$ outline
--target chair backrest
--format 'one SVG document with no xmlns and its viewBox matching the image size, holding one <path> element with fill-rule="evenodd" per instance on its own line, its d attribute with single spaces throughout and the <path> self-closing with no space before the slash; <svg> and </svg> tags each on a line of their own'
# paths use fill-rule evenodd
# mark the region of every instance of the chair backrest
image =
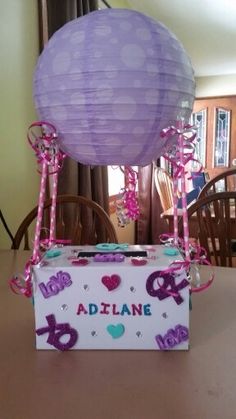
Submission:
<svg viewBox="0 0 236 419">
<path fill-rule="evenodd" d="M 199 194 L 199 198 L 201 198 L 208 195 L 219 192 L 234 191 L 236 190 L 236 168 L 235 168 L 224 171 L 207 182 Z"/>
<path fill-rule="evenodd" d="M 117 243 L 118 241 L 115 229 L 109 217 L 102 207 L 95 202 L 85 197 L 70 195 L 59 195 L 57 198 L 56 233 L 56 239 L 70 239 L 72 245 L 88 244 L 92 245 L 98 243 L 106 242 Z M 24 237 L 24 249 L 29 250 L 33 245 L 30 246 L 28 235 L 28 229 L 37 217 L 38 207 L 36 206 L 25 218 L 22 222 L 17 231 L 14 238 L 12 248 L 18 250 Z M 41 232 L 41 239 L 48 237 L 48 232 L 52 199 L 47 199 L 44 204 L 43 221 Z"/>
<path fill-rule="evenodd" d="M 155 168 L 154 177 L 156 189 L 160 197 L 161 204 L 164 212 L 170 208 L 173 207 L 173 181 L 170 175 L 164 170 L 158 167 Z"/>
<path fill-rule="evenodd" d="M 12 234 L 8 226 L 4 216 L 3 215 L 2 211 L 0 209 L 0 222 L 2 222 L 4 228 L 7 234 L 11 241 L 12 244 L 14 239 Z"/>
<path fill-rule="evenodd" d="M 193 221 L 195 216 L 195 222 L 197 226 L 196 231 L 196 235 L 200 245 L 205 248 L 208 257 L 214 265 L 233 267 L 233 256 L 236 259 L 236 192 L 221 192 L 198 199 L 198 200 L 188 208 L 188 213 L 189 225 Z"/>
</svg>

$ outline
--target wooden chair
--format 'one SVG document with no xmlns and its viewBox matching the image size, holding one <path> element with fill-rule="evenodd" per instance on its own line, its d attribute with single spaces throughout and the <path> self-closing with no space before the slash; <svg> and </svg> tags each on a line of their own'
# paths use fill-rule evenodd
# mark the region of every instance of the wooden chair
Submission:
<svg viewBox="0 0 236 419">
<path fill-rule="evenodd" d="M 219 184 L 218 182 L 222 183 L 223 190 L 221 191 L 235 191 L 236 189 L 236 168 L 234 168 L 225 171 L 211 179 L 208 183 L 204 186 L 199 194 L 198 198 L 201 198 L 214 193 L 219 192 L 217 188 L 218 188 Z"/>
<path fill-rule="evenodd" d="M 236 192 L 222 192 L 210 195 L 198 200 L 188 208 L 188 218 L 190 223 L 194 216 L 197 227 L 196 238 L 201 246 L 205 248 L 209 261 L 210 259 L 213 265 L 233 267 L 233 257 L 236 257 Z"/>
<path fill-rule="evenodd" d="M 154 178 L 156 189 L 160 197 L 161 204 L 164 212 L 170 208 L 173 207 L 173 181 L 170 175 L 164 170 L 156 166 L 154 174 Z"/>
<path fill-rule="evenodd" d="M 3 215 L 2 211 L 0 209 L 0 221 L 1 221 L 6 232 L 11 241 L 12 244 L 14 239 L 14 238 L 8 226 L 4 216 Z"/>
<path fill-rule="evenodd" d="M 105 242 L 118 243 L 118 241 L 115 229 L 109 217 L 102 207 L 95 202 L 83 196 L 65 195 L 57 196 L 56 236 L 57 239 L 70 239 L 72 245 L 85 244 L 93 244 Z M 19 249 L 19 248 L 24 237 L 24 249 L 29 250 L 33 245 L 29 243 L 29 228 L 36 219 L 38 209 L 37 205 L 24 219 L 18 229 L 13 240 L 12 249 Z M 49 199 L 44 202 L 43 223 L 41 233 L 41 239 L 48 237 L 48 229 L 50 217 L 50 211 L 52 200 Z"/>
</svg>

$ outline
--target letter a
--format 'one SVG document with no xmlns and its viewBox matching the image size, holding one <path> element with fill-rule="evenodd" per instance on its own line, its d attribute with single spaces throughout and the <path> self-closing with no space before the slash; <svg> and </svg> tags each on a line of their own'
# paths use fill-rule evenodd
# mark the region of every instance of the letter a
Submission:
<svg viewBox="0 0 236 419">
<path fill-rule="evenodd" d="M 81 313 L 81 312 L 85 314 L 89 314 L 88 313 L 83 304 L 81 302 L 78 307 L 77 314 L 78 315 L 82 314 Z"/>
</svg>

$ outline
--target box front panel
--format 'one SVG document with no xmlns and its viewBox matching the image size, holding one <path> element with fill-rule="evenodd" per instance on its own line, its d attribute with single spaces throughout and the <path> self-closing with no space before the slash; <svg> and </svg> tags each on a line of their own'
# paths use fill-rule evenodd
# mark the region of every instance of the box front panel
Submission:
<svg viewBox="0 0 236 419">
<path fill-rule="evenodd" d="M 131 259 L 126 258 L 125 263 L 102 263 L 91 261 L 85 266 L 72 266 L 67 257 L 58 258 L 44 266 L 34 268 L 34 282 L 35 290 L 34 297 L 37 338 L 37 349 L 133 349 L 137 350 L 148 349 L 154 350 L 183 349 L 188 349 L 189 337 L 189 288 L 185 270 L 176 275 L 163 274 L 163 270 L 167 268 L 158 255 L 159 249 L 157 245 L 157 256 L 147 259 L 147 263 L 143 265 L 132 264 Z"/>
</svg>

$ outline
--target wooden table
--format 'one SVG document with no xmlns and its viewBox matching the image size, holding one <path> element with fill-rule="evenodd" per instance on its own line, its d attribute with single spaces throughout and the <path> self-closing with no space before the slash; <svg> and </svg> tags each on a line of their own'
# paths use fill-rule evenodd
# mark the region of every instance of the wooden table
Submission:
<svg viewBox="0 0 236 419">
<path fill-rule="evenodd" d="M 55 351 L 35 351 L 34 316 L 31 302 L 24 297 L 15 295 L 8 289 L 7 280 L 11 273 L 20 270 L 30 253 L 21 251 L 0 251 L 1 276 L 0 281 L 0 328 L 1 334 L 0 357 L 0 419 L 7 419 L 182 419 L 236 419 L 236 400 L 235 391 L 236 367 L 236 269 L 224 268 L 215 268 L 216 276 L 215 283 L 206 292 L 193 296 L 193 310 L 191 314 L 191 350 L 186 352 L 128 351 L 71 351 L 63 353 Z"/>
</svg>

